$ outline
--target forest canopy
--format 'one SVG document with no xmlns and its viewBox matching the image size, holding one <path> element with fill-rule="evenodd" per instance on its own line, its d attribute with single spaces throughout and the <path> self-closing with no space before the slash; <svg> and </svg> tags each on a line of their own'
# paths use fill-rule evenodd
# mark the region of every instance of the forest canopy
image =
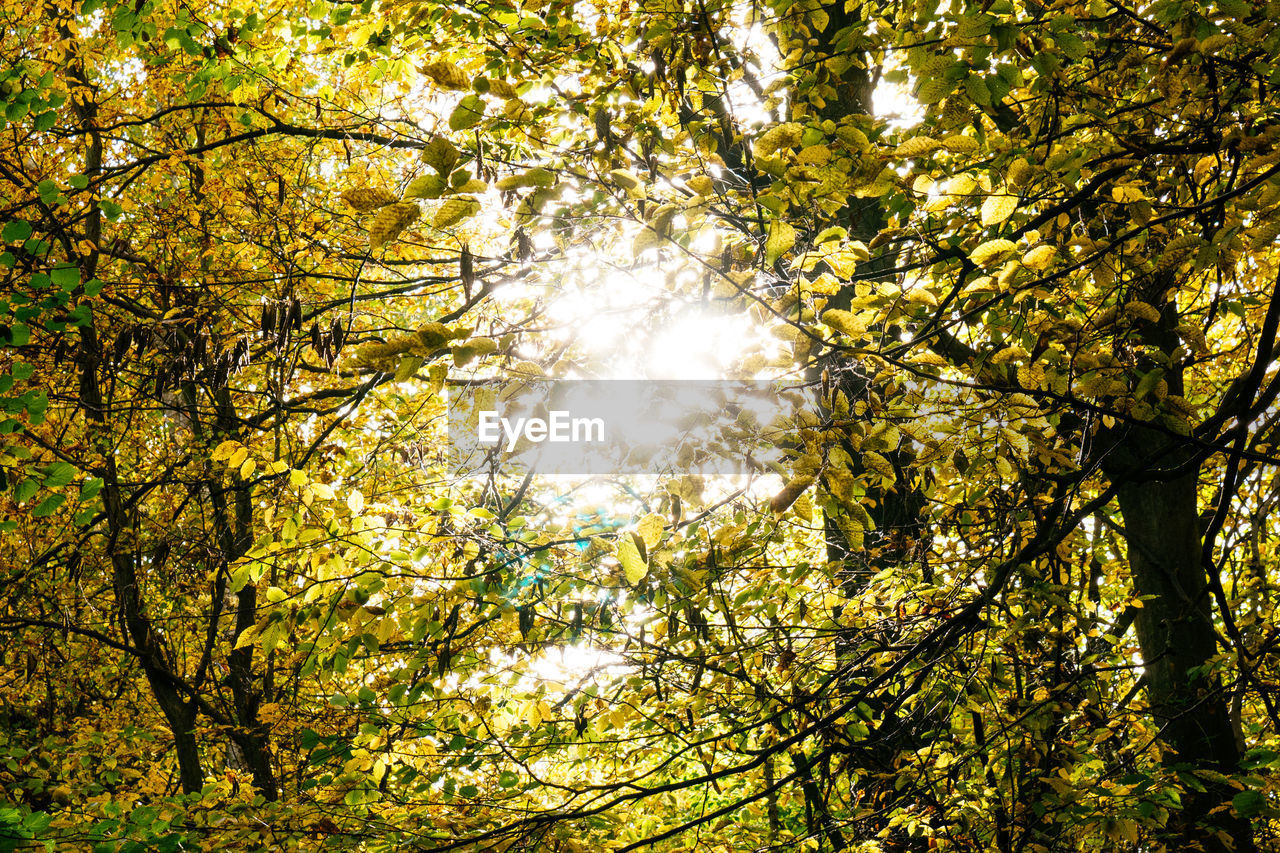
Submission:
<svg viewBox="0 0 1280 853">
<path fill-rule="evenodd" d="M 0 850 L 719 851 L 1243 851 L 1280 849 L 1280 615 L 1276 615 L 1280 316 L 1280 3 L 1255 0 L 952 0 L 946 3 L 797 0 L 211 0 L 48 1 L 0 8 Z M 451 396 L 493 381 L 766 378 L 788 381 L 813 404 L 770 433 L 776 457 L 737 479 L 696 475 L 556 477 L 450 466 L 445 411 Z"/>
</svg>

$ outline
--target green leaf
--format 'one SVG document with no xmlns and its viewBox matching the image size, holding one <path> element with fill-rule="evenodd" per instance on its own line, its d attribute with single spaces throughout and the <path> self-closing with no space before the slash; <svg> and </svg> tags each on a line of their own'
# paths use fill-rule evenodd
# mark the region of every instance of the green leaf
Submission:
<svg viewBox="0 0 1280 853">
<path fill-rule="evenodd" d="M 474 93 L 463 98 L 451 113 L 448 123 L 450 128 L 456 131 L 471 128 L 478 124 L 484 117 L 485 105 L 483 99 Z"/>
<path fill-rule="evenodd" d="M 39 182 L 37 186 L 37 191 L 42 202 L 46 204 L 52 204 L 57 201 L 59 194 L 59 190 L 57 185 L 53 180 L 46 179 Z"/>
<path fill-rule="evenodd" d="M 48 496 L 32 510 L 31 516 L 35 518 L 46 517 L 53 514 L 66 500 L 66 496 L 61 494 L 55 494 Z"/>
<path fill-rule="evenodd" d="M 18 503 L 23 503 L 29 500 L 35 495 L 39 488 L 39 481 L 33 478 L 27 478 L 20 482 L 15 489 L 15 501 Z"/>
<path fill-rule="evenodd" d="M 48 399 L 45 393 L 42 391 L 31 394 L 26 401 L 25 406 L 29 417 L 33 423 L 43 423 L 44 415 L 48 407 Z"/>
<path fill-rule="evenodd" d="M 414 376 L 423 363 L 423 358 L 420 356 L 403 356 L 397 367 L 394 377 L 394 381 L 399 382 L 406 381 Z"/>
<path fill-rule="evenodd" d="M 0 233 L 0 240 L 7 242 L 23 242 L 30 238 L 33 230 L 31 224 L 22 220 L 14 220 L 5 224 L 4 228 Z"/>
<path fill-rule="evenodd" d="M 1266 805 L 1266 799 L 1260 791 L 1248 790 L 1235 795 L 1232 799 L 1232 806 L 1242 817 L 1250 817 L 1260 812 Z"/>
<path fill-rule="evenodd" d="M 76 266 L 67 264 L 56 266 L 51 272 L 51 278 L 53 283 L 62 289 L 69 292 L 79 285 L 80 281 L 80 271 Z"/>
<path fill-rule="evenodd" d="M 76 467 L 67 462 L 61 461 L 50 464 L 44 471 L 45 475 L 44 487 L 51 489 L 60 488 L 70 483 L 76 473 Z"/>
<path fill-rule="evenodd" d="M 965 85 L 966 93 L 972 101 L 980 106 L 991 106 L 993 101 L 991 93 L 986 83 L 982 77 L 975 74 L 968 77 L 965 81 Z"/>
<path fill-rule="evenodd" d="M 94 499 L 100 492 L 104 484 L 103 478 L 94 477 L 84 482 L 81 487 L 80 498 L 82 502 Z"/>
<path fill-rule="evenodd" d="M 1079 60 L 1088 52 L 1088 48 L 1084 41 L 1070 33 L 1062 32 L 1054 35 L 1054 39 L 1060 51 L 1072 60 Z"/>
<path fill-rule="evenodd" d="M 404 193 L 405 199 L 432 198 L 438 198 L 445 189 L 445 181 L 441 176 L 433 174 L 419 176 L 411 181 Z"/>
</svg>

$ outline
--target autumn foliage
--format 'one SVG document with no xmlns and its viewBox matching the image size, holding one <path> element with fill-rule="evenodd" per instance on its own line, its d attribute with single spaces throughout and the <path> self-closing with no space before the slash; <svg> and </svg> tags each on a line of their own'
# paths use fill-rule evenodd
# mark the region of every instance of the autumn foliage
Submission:
<svg viewBox="0 0 1280 853">
<path fill-rule="evenodd" d="M 0 850 L 867 851 L 1280 850 L 1280 620 L 1275 611 L 1280 192 L 1280 4 L 1234 0 L 916 2 L 531 0 L 209 3 L 91 1 L 0 5 L 0 767 Z M 570 482 L 497 470 L 463 477 L 446 460 L 445 406 L 451 389 L 492 379 L 611 376 L 644 367 L 680 378 L 708 360 L 713 337 L 723 375 L 785 377 L 812 405 L 772 434 L 783 461 L 733 481 L 691 475 Z"/>
</svg>

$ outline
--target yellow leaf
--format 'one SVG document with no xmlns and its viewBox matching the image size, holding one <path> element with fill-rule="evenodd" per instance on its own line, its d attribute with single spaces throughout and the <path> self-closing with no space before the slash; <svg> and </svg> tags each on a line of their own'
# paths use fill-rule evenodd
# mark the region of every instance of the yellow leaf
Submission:
<svg viewBox="0 0 1280 853">
<path fill-rule="evenodd" d="M 825 263 L 837 277 L 848 278 L 856 271 L 857 265 L 870 259 L 870 252 L 863 242 L 855 240 L 847 242 L 835 240 L 820 244 L 815 251 L 806 252 L 797 265 L 805 272 L 811 271 L 820 263 Z"/>
<path fill-rule="evenodd" d="M 1014 474 L 1013 468 L 1004 456 L 996 456 L 995 461 L 996 468 L 1002 479 L 1007 480 L 1012 479 Z"/>
<path fill-rule="evenodd" d="M 973 137 L 958 134 L 946 137 L 942 141 L 943 146 L 948 150 L 957 153 L 972 153 L 978 149 L 979 143 L 977 139 Z"/>
<path fill-rule="evenodd" d="M 627 191 L 633 190 L 640 186 L 641 182 L 639 178 L 631 172 L 625 169 L 618 168 L 611 170 L 608 174 L 618 186 Z"/>
<path fill-rule="evenodd" d="M 463 367 L 472 362 L 480 354 L 477 347 L 474 342 L 470 342 L 451 347 L 450 351 L 455 366 L 459 367 Z"/>
<path fill-rule="evenodd" d="M 690 188 L 701 196 L 710 196 L 714 191 L 714 180 L 708 175 L 699 175 L 689 178 L 687 182 Z"/>
<path fill-rule="evenodd" d="M 1005 364 L 1028 358 L 1030 355 L 1026 349 L 1017 345 L 1010 345 L 999 350 L 991 356 L 990 363 L 997 365 Z"/>
<path fill-rule="evenodd" d="M 256 467 L 256 460 L 249 458 L 243 461 L 243 462 L 239 467 L 238 475 L 243 480 L 247 480 L 252 474 Z"/>
<path fill-rule="evenodd" d="M 765 244 L 765 262 L 767 266 L 772 266 L 782 255 L 793 247 L 796 241 L 796 232 L 790 224 L 781 219 L 775 219 L 770 225 Z"/>
<path fill-rule="evenodd" d="M 349 189 L 340 194 L 340 199 L 358 212 L 365 213 L 378 209 L 397 201 L 397 197 L 387 190 L 381 188 L 367 187 Z"/>
<path fill-rule="evenodd" d="M 1158 323 L 1160 319 L 1160 311 L 1153 306 L 1143 301 L 1136 300 L 1128 303 L 1124 306 L 1124 314 L 1131 318 L 1136 318 L 1152 324 Z"/>
<path fill-rule="evenodd" d="M 906 292 L 905 296 L 908 301 L 912 303 L 922 304 L 929 307 L 937 307 L 938 303 L 936 295 L 930 290 L 923 286 L 916 286 Z"/>
<path fill-rule="evenodd" d="M 257 637 L 257 633 L 256 626 L 251 626 L 242 631 L 237 639 L 233 649 L 239 649 L 244 648 L 253 644 Z"/>
<path fill-rule="evenodd" d="M 456 336 L 453 330 L 441 323 L 433 321 L 425 324 L 418 329 L 416 335 L 421 346 L 428 351 L 434 351 Z"/>
<path fill-rule="evenodd" d="M 855 127 L 849 126 L 843 126 L 836 129 L 836 136 L 852 150 L 857 153 L 862 153 L 867 151 L 871 147 L 868 139 L 863 131 Z"/>
<path fill-rule="evenodd" d="M 290 485 L 295 488 L 300 488 L 306 484 L 308 480 L 308 476 L 304 471 L 295 469 L 290 472 Z"/>
<path fill-rule="evenodd" d="M 665 527 L 665 518 L 657 513 L 649 513 L 638 521 L 636 529 L 644 542 L 647 549 L 653 549 L 660 541 Z"/>
<path fill-rule="evenodd" d="M 1043 271 L 1049 267 L 1053 262 L 1056 256 L 1056 248 L 1048 245 L 1041 245 L 1027 252 L 1022 259 L 1022 263 L 1026 266 L 1037 271 Z"/>
<path fill-rule="evenodd" d="M 829 148 L 824 145 L 813 145 L 803 148 L 797 155 L 797 162 L 805 164 L 825 165 L 830 161 L 832 154 Z"/>
<path fill-rule="evenodd" d="M 1018 200 L 1017 196 L 1005 194 L 995 194 L 987 197 L 984 201 L 981 211 L 981 222 L 984 227 L 1001 223 L 1008 219 L 1017 208 Z"/>
<path fill-rule="evenodd" d="M 436 362 L 431 365 L 429 369 L 429 393 L 436 394 L 442 389 L 447 378 L 447 365 L 441 362 Z"/>
<path fill-rule="evenodd" d="M 617 547 L 617 556 L 628 583 L 635 585 L 648 574 L 648 567 L 633 540 L 628 536 L 623 535 Z"/>
<path fill-rule="evenodd" d="M 917 157 L 924 156 L 941 148 L 944 144 L 937 140 L 927 137 L 916 137 L 903 141 L 893 152 L 894 156 L 901 158 L 906 157 Z"/>
<path fill-rule="evenodd" d="M 229 468 L 239 468 L 248 457 L 248 449 L 240 446 L 230 457 L 227 464 Z"/>
<path fill-rule="evenodd" d="M 498 350 L 498 342 L 491 338 L 474 338 L 466 342 L 466 345 L 473 349 L 476 355 L 481 356 L 492 354 Z"/>
<path fill-rule="evenodd" d="M 889 480 L 893 480 L 896 476 L 892 465 L 887 458 L 874 451 L 866 451 L 862 456 L 862 463 L 865 468 L 878 474 L 882 477 Z"/>
<path fill-rule="evenodd" d="M 365 504 L 364 497 L 358 489 L 352 491 L 348 496 L 346 503 L 348 508 L 353 515 L 359 514 L 363 509 Z"/>
<path fill-rule="evenodd" d="M 1112 188 L 1112 199 L 1118 203 L 1134 203 L 1145 199 L 1145 196 L 1139 187 L 1132 185 L 1119 185 Z"/>
<path fill-rule="evenodd" d="M 995 239 L 983 243 L 976 247 L 970 254 L 970 258 L 975 264 L 984 265 L 1005 255 L 1016 250 L 1016 244 L 1006 239 Z"/>
<path fill-rule="evenodd" d="M 508 100 L 516 99 L 520 96 L 515 86 L 508 81 L 496 79 L 489 79 L 490 92 L 498 97 Z"/>
<path fill-rule="evenodd" d="M 471 81 L 467 74 L 455 65 L 442 61 L 435 61 L 420 68 L 421 72 L 442 88 L 456 90 L 471 90 Z"/>
<path fill-rule="evenodd" d="M 804 126 L 795 122 L 785 122 L 771 127 L 758 137 L 754 143 L 753 150 L 757 157 L 766 157 L 785 147 L 794 147 L 800 143 L 804 130 Z"/>
<path fill-rule="evenodd" d="M 332 500 L 334 497 L 334 493 L 331 487 L 322 483 L 315 482 L 310 485 L 310 489 L 316 497 L 326 500 Z"/>
<path fill-rule="evenodd" d="M 370 248 L 376 251 L 397 238 L 403 230 L 419 218 L 421 211 L 417 204 L 409 202 L 388 205 L 381 210 L 370 225 Z"/>
<path fill-rule="evenodd" d="M 1219 165 L 1219 157 L 1215 154 L 1208 154 L 1199 159 L 1195 165 L 1193 171 L 1195 179 L 1197 183 L 1203 183 L 1208 173 Z"/>
<path fill-rule="evenodd" d="M 240 446 L 239 442 L 232 440 L 227 440 L 220 443 L 215 449 L 212 455 L 212 460 L 216 462 L 228 457 L 236 451 Z"/>
<path fill-rule="evenodd" d="M 539 167 L 531 169 L 518 175 L 513 175 L 502 178 L 495 182 L 495 188 L 505 191 L 528 187 L 551 187 L 556 184 L 556 174 L 547 169 Z M 624 172 L 624 170 L 615 170 L 619 172 Z M 636 179 L 637 185 L 640 180 Z"/>
<path fill-rule="evenodd" d="M 1009 186 L 1014 187 L 1022 186 L 1030 176 L 1032 170 L 1028 161 L 1024 158 L 1018 158 L 1011 163 L 1006 173 L 1006 180 Z"/>
<path fill-rule="evenodd" d="M 422 161 L 433 168 L 442 175 L 449 174 L 460 157 L 460 153 L 456 148 L 447 138 L 440 136 L 433 136 L 422 150 L 420 156 Z"/>
<path fill-rule="evenodd" d="M 796 500 L 792 508 L 796 515 L 803 520 L 807 522 L 812 522 L 813 518 L 813 505 L 812 501 L 807 494 L 801 494 Z"/>
<path fill-rule="evenodd" d="M 814 477 L 809 475 L 798 475 L 786 483 L 781 491 L 772 497 L 770 501 L 770 508 L 777 517 L 785 513 L 787 509 L 797 502 L 800 497 L 814 482 Z"/>
<path fill-rule="evenodd" d="M 1106 835 L 1114 841 L 1120 842 L 1137 843 L 1138 839 L 1138 831 L 1136 822 L 1130 819 L 1107 819 L 1104 823 L 1103 828 Z"/>
<path fill-rule="evenodd" d="M 854 339 L 860 338 L 866 332 L 866 324 L 860 321 L 856 315 L 848 311 L 836 309 L 829 309 L 821 315 L 822 322 L 831 328 Z"/>
<path fill-rule="evenodd" d="M 480 204 L 476 199 L 465 196 L 461 196 L 445 201 L 437 211 L 432 223 L 435 228 L 447 228 L 479 212 Z"/>
</svg>

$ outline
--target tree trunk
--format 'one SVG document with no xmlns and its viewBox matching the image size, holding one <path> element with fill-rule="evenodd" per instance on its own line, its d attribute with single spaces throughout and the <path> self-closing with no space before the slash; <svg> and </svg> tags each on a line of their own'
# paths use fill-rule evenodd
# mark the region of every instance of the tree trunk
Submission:
<svg viewBox="0 0 1280 853">
<path fill-rule="evenodd" d="M 195 731 L 197 709 L 193 703 L 183 701 L 179 695 L 170 688 L 158 684 L 148 671 L 152 689 L 173 733 L 175 744 L 175 754 L 178 766 L 180 783 L 184 793 L 197 793 L 203 788 L 204 779 Z"/>
<path fill-rule="evenodd" d="M 1202 669 L 1218 651 L 1207 580 L 1202 561 L 1201 536 L 1197 506 L 1198 470 L 1169 479 L 1138 480 L 1144 468 L 1135 461 L 1153 458 L 1165 442 L 1155 433 L 1137 429 L 1124 438 L 1115 453 L 1129 470 L 1119 474 L 1118 501 L 1124 524 L 1134 594 L 1148 598 L 1136 615 L 1136 629 L 1142 653 L 1151 713 L 1170 752 L 1165 763 L 1229 773 L 1237 771 L 1240 755 L 1219 681 Z M 1229 803 L 1235 789 L 1209 783 L 1205 792 L 1186 791 L 1182 810 L 1170 818 L 1170 841 L 1184 848 L 1214 851 L 1255 850 L 1249 822 L 1232 814 Z M 1178 464 L 1177 456 L 1160 462 Z M 1227 809 L 1210 814 L 1225 803 Z M 1224 834 L 1231 839 L 1232 847 L 1223 840 Z"/>
<path fill-rule="evenodd" d="M 279 792 L 273 768 L 268 731 L 257 716 L 263 695 L 253 671 L 253 645 L 231 651 L 229 656 L 230 682 L 234 703 L 237 726 L 232 733 L 233 751 L 252 775 L 255 789 L 269 801 L 277 800 Z M 249 583 L 237 594 L 236 627 L 235 636 L 239 635 L 253 625 L 256 617 L 256 587 Z"/>
</svg>

